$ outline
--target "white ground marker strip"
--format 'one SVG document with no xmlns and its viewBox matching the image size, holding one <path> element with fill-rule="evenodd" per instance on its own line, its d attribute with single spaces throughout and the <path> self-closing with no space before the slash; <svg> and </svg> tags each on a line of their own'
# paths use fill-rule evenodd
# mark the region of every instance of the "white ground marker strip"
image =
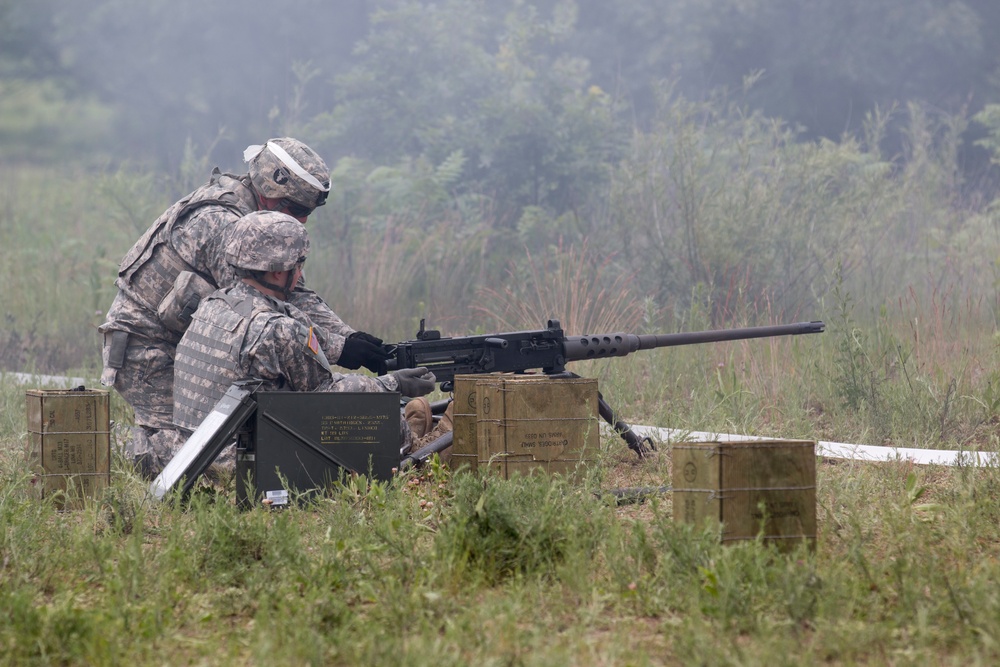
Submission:
<svg viewBox="0 0 1000 667">
<path fill-rule="evenodd" d="M 0 373 L 0 378 L 12 378 L 17 382 L 21 384 L 58 385 L 59 387 L 72 388 L 83 385 L 89 388 L 99 385 L 99 381 L 95 378 L 89 378 L 35 374 L 15 372 Z"/>
<path fill-rule="evenodd" d="M 997 453 L 888 447 L 821 441 L 817 441 L 817 455 L 829 458 L 879 462 L 911 461 L 916 464 L 954 466 L 958 465 L 985 466 L 1000 466 L 1000 458 Z M 633 430 L 641 436 L 653 438 L 662 442 L 680 441 L 697 442 L 726 441 L 751 441 L 765 438 L 754 436 L 681 430 L 638 425 L 633 425 Z"/>
</svg>

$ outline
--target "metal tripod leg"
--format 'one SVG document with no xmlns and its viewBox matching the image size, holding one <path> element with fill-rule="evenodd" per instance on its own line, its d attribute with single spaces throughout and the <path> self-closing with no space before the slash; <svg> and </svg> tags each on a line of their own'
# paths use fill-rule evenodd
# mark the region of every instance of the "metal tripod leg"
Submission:
<svg viewBox="0 0 1000 667">
<path fill-rule="evenodd" d="M 629 447 L 641 458 L 651 451 L 655 449 L 655 445 L 650 437 L 641 438 L 632 430 L 631 426 L 623 421 L 617 419 L 612 409 L 599 392 L 598 399 L 599 415 L 619 434 Z"/>
<path fill-rule="evenodd" d="M 604 419 L 637 455 L 641 458 L 651 451 L 655 450 L 655 445 L 650 437 L 641 437 L 633 431 L 630 425 L 621 420 L 617 419 L 613 410 L 599 391 L 598 394 L 598 405 L 600 417 Z M 568 371 L 564 371 L 549 376 L 553 378 L 581 378 L 578 374 Z"/>
</svg>

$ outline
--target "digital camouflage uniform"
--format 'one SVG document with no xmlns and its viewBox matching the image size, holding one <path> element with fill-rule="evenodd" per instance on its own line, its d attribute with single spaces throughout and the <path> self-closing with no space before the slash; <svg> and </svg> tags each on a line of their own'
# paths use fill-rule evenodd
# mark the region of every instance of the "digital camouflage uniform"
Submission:
<svg viewBox="0 0 1000 667">
<path fill-rule="evenodd" d="M 116 282 L 118 292 L 100 329 L 105 336 L 103 385 L 114 387 L 135 410 L 135 424 L 132 441 L 126 446 L 127 453 L 139 462 L 148 456 L 168 460 L 184 441 L 173 425 L 173 362 L 182 331 L 169 328 L 156 312 L 182 271 L 190 271 L 206 281 L 210 288 L 230 286 L 239 282 L 233 270 L 224 259 L 225 232 L 236 220 L 258 208 L 249 175 L 237 176 L 221 173 L 216 169 L 208 183 L 177 202 L 161 215 L 128 252 L 122 262 Z M 309 316 L 316 329 L 317 337 L 327 358 L 335 360 L 340 357 L 345 337 L 355 331 L 339 318 L 320 297 L 305 287 L 303 280 L 288 300 Z M 316 163 L 305 167 L 326 171 L 326 165 L 309 150 Z M 288 143 L 296 140 L 279 139 L 274 141 Z M 274 157 L 265 151 L 264 157 Z"/>
<path fill-rule="evenodd" d="M 233 382 L 254 379 L 263 380 L 262 390 L 348 392 L 381 392 L 398 390 L 398 380 L 391 374 L 375 377 L 354 374 L 346 375 L 332 371 L 317 337 L 315 326 L 307 315 L 293 305 L 262 293 L 251 285 L 240 283 L 233 287 L 221 289 L 202 300 L 177 348 L 173 387 L 175 423 L 187 434 L 197 428 Z M 410 445 L 410 432 L 405 419 L 401 419 L 401 446 Z"/>
</svg>

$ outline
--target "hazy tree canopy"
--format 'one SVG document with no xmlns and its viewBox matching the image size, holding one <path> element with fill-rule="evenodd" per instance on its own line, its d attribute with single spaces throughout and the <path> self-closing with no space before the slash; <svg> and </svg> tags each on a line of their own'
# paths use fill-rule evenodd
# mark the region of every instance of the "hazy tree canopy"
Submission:
<svg viewBox="0 0 1000 667">
<path fill-rule="evenodd" d="M 29 2 L 21 0 L 0 0 L 0 76 L 50 76 L 57 73 L 58 65 L 57 41 L 50 37 L 52 29 L 52 15 L 60 0 L 40 0 Z"/>
<path fill-rule="evenodd" d="M 977 0 L 596 0 L 338 0 L 247 0 L 239 4 L 182 0 L 0 0 L 0 71 L 6 96 L 0 102 L 0 130 L 6 139 L 0 159 L 48 159 L 66 150 L 101 152 L 116 162 L 128 157 L 174 171 L 191 154 L 233 169 L 243 146 L 267 136 L 299 133 L 333 162 L 348 156 L 379 166 L 406 159 L 424 159 L 434 166 L 462 152 L 462 173 L 452 190 L 480 192 L 507 207 L 501 217 L 512 223 L 525 206 L 543 207 L 556 214 L 579 210 L 584 195 L 606 182 L 606 170 L 622 156 L 622 128 L 648 131 L 655 124 L 657 89 L 666 82 L 690 100 L 703 100 L 720 87 L 739 92 L 748 78 L 756 80 L 743 97 L 748 107 L 802 128 L 801 139 L 859 133 L 869 110 L 918 100 L 942 111 L 974 114 L 1000 98 L 1000 54 L 992 40 L 1000 30 L 1000 2 Z M 902 152 L 902 137 L 891 132 L 894 153 Z"/>
<path fill-rule="evenodd" d="M 25 285 L 53 272 L 35 253 L 60 257 L 65 277 L 85 271 L 90 281 L 64 296 L 65 312 L 99 318 L 112 293 L 115 264 L 136 236 L 169 202 L 203 182 L 211 166 L 242 171 L 242 149 L 269 136 L 295 135 L 320 151 L 331 167 L 331 197 L 309 224 L 315 247 L 309 283 L 374 331 L 389 331 L 427 313 L 452 313 L 457 331 L 481 324 L 482 307 L 534 290 L 567 302 L 543 308 L 575 313 L 575 303 L 602 304 L 568 267 L 601 271 L 601 288 L 618 294 L 622 275 L 649 325 L 706 313 L 720 323 L 738 310 L 782 315 L 815 310 L 834 286 L 865 295 L 874 304 L 910 287 L 931 293 L 954 284 L 957 294 L 994 299 L 1000 274 L 995 178 L 1000 160 L 1000 77 L 991 37 L 1000 29 L 1000 4 L 981 0 L 618 0 L 371 0 L 217 3 L 182 0 L 0 0 L 0 166 L 8 183 L 3 267 Z M 483 292 L 509 273 L 534 275 L 522 292 Z M 23 331 L 45 321 L 53 301 L 24 304 Z M 29 244 L 44 230 L 44 251 Z"/>
<path fill-rule="evenodd" d="M 682 92 L 699 97 L 708 89 L 721 86 L 738 89 L 744 77 L 755 71 L 763 72 L 749 100 L 767 113 L 804 126 L 808 134 L 838 138 L 843 131 L 856 130 L 872 105 L 921 99 L 943 108 L 956 108 L 967 101 L 979 106 L 997 95 L 996 82 L 989 79 L 1000 68 L 1000 53 L 992 45 L 992 36 L 1000 25 L 996 4 L 988 0 L 945 2 L 938 0 L 830 0 L 811 2 L 796 0 L 679 0 L 670 3 L 626 0 L 613 3 L 580 2 L 579 50 L 590 55 L 593 69 L 605 86 L 615 81 L 622 93 L 632 98 L 639 116 L 646 119 L 654 108 L 651 86 L 659 79 L 678 75 Z"/>
<path fill-rule="evenodd" d="M 517 3 L 505 17 L 492 17 L 483 10 L 484 2 L 473 0 L 451 0 L 428 8 L 417 2 L 400 2 L 373 15 L 371 33 L 359 43 L 351 68 L 334 81 L 339 101 L 332 111 L 313 120 L 310 132 L 329 139 L 333 153 L 366 156 L 377 161 L 392 162 L 409 155 L 425 157 L 436 165 L 459 150 L 466 158 L 465 185 L 494 197 L 511 216 L 525 206 L 547 206 L 560 211 L 582 205 L 586 193 L 603 181 L 605 166 L 616 158 L 615 124 L 609 95 L 592 83 L 587 60 L 573 55 L 560 46 L 572 31 L 575 5 L 563 2 L 547 15 L 530 5 Z M 509 223 L 515 219 L 503 213 Z"/>
<path fill-rule="evenodd" d="M 186 139 L 191 139 L 205 151 L 218 139 L 235 144 L 221 146 L 227 155 L 238 153 L 252 137 L 271 136 L 311 114 L 319 113 L 332 104 L 331 91 L 325 86 L 313 86 L 304 98 L 300 89 L 314 76 L 328 78 L 345 65 L 356 38 L 364 33 L 366 16 L 362 0 L 271 2 L 248 0 L 237 4 L 191 0 L 150 0 L 139 3 L 126 0 L 58 0 L 56 41 L 60 48 L 63 65 L 84 90 L 94 91 L 119 111 L 121 138 L 129 152 L 147 155 L 171 166 L 179 163 Z"/>
</svg>

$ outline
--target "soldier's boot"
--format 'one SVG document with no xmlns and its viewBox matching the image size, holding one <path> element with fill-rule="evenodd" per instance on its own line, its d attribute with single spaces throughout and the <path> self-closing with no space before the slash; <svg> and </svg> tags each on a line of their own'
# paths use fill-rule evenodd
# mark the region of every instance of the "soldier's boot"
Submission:
<svg viewBox="0 0 1000 667">
<path fill-rule="evenodd" d="M 422 397 L 418 397 L 410 400 L 404 407 L 404 419 L 409 425 L 414 443 L 419 442 L 421 438 L 431 431 L 434 426 L 432 409 L 426 398 Z"/>
<path fill-rule="evenodd" d="M 451 401 L 437 423 L 432 429 L 419 439 L 414 449 L 419 449 L 433 442 L 442 436 L 453 430 L 453 411 L 454 401 Z M 447 463 L 450 459 L 452 446 L 450 446 L 438 454 L 442 462 Z"/>
</svg>

